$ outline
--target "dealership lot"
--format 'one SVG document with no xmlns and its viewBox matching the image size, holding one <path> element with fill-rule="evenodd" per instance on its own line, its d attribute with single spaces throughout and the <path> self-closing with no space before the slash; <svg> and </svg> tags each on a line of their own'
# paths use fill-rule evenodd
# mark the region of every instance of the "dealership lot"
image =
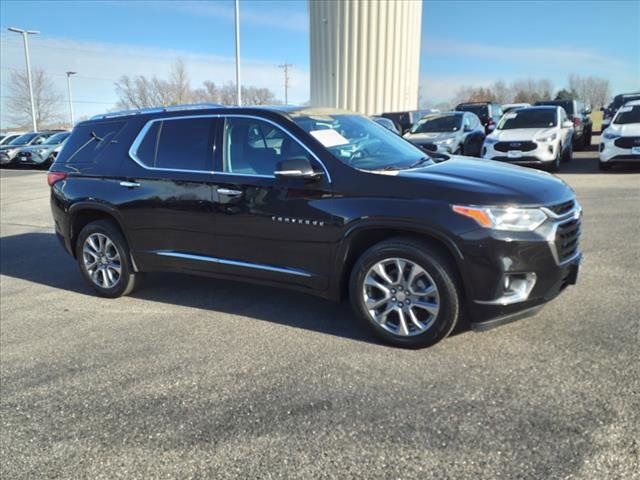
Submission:
<svg viewBox="0 0 640 480">
<path fill-rule="evenodd" d="M 162 476 L 185 478 L 578 478 L 582 479 L 633 478 L 640 467 L 640 375 L 638 361 L 640 326 L 640 168 L 626 167 L 604 174 L 598 173 L 595 147 L 591 152 L 576 152 L 573 163 L 562 166 L 560 176 L 574 188 L 585 211 L 582 249 L 585 257 L 578 285 L 569 289 L 535 317 L 479 334 L 463 330 L 431 349 L 406 351 L 381 345 L 354 323 L 347 304 L 338 305 L 291 292 L 222 281 L 174 275 L 151 275 L 134 295 L 114 301 L 94 297 L 52 233 L 45 173 L 15 170 L 1 171 L 1 336 L 1 471 L 6 478 L 154 478 Z"/>
</svg>

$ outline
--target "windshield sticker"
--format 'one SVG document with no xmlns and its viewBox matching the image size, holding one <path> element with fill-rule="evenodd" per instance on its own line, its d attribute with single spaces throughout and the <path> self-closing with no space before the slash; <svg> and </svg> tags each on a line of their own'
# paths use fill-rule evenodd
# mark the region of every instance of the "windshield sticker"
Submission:
<svg viewBox="0 0 640 480">
<path fill-rule="evenodd" d="M 315 130 L 308 132 L 313 136 L 324 146 L 328 148 L 331 147 L 341 145 L 346 145 L 350 142 L 345 138 L 338 132 L 332 129 L 323 129 L 321 130 Z"/>
</svg>

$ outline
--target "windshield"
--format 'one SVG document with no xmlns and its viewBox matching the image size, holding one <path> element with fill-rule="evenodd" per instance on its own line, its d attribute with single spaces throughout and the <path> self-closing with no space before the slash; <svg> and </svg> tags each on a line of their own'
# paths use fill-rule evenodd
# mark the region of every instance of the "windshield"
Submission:
<svg viewBox="0 0 640 480">
<path fill-rule="evenodd" d="M 10 142 L 9 145 L 24 145 L 28 143 L 38 135 L 38 133 L 29 133 L 21 135 Z"/>
<path fill-rule="evenodd" d="M 532 128 L 549 128 L 557 125 L 557 114 L 556 109 L 523 109 L 514 112 L 510 112 L 504 115 L 498 124 L 497 129 L 502 130 Z"/>
<path fill-rule="evenodd" d="M 410 133 L 448 132 L 458 131 L 460 129 L 462 120 L 462 115 L 445 115 L 441 116 L 428 116 L 422 119 L 411 128 Z"/>
<path fill-rule="evenodd" d="M 53 135 L 41 144 L 44 145 L 56 145 L 61 143 L 68 137 L 69 133 L 70 132 L 62 132 Z"/>
<path fill-rule="evenodd" d="M 545 106 L 543 105 L 554 106 L 559 106 L 564 108 L 565 112 L 570 115 L 574 113 L 574 100 L 559 100 L 557 101 L 546 101 L 536 102 L 536 105 Z"/>
<path fill-rule="evenodd" d="M 328 114 L 316 115 L 302 111 L 299 116 L 294 116 L 293 120 L 303 129 L 318 140 L 336 158 L 347 165 L 364 170 L 383 170 L 404 169 L 415 165 L 419 162 L 423 165 L 428 165 L 432 163 L 423 151 L 413 145 L 387 129 L 365 117 L 353 114 Z"/>
<path fill-rule="evenodd" d="M 635 106 L 629 106 L 620 108 L 613 121 L 614 124 L 623 124 L 640 123 L 640 104 Z"/>
<path fill-rule="evenodd" d="M 460 105 L 456 110 L 462 111 L 466 111 L 471 112 L 475 114 L 480 118 L 484 118 L 488 117 L 488 105 Z"/>
</svg>

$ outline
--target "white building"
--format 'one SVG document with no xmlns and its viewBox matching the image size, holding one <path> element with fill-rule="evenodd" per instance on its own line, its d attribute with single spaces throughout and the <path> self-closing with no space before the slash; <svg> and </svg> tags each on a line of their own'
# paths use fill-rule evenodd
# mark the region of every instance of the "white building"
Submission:
<svg viewBox="0 0 640 480">
<path fill-rule="evenodd" d="M 413 110 L 418 107 L 418 91 L 422 6 L 422 2 L 418 0 L 309 0 L 310 17 L 311 105 L 337 107 L 373 115 L 386 111 Z"/>
</svg>

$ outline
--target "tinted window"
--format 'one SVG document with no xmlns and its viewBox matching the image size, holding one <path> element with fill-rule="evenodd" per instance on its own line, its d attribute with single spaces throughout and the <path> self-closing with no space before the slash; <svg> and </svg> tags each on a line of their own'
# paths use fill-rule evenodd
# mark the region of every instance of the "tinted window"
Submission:
<svg viewBox="0 0 640 480">
<path fill-rule="evenodd" d="M 556 126 L 557 122 L 557 116 L 556 109 L 535 109 L 523 109 L 511 112 L 503 116 L 497 128 L 501 130 L 524 128 L 547 128 Z"/>
<path fill-rule="evenodd" d="M 574 101 L 570 100 L 558 100 L 556 101 L 546 101 L 536 102 L 536 105 L 542 105 L 559 106 L 563 108 L 569 116 L 574 113 Z"/>
<path fill-rule="evenodd" d="M 124 122 L 104 122 L 98 123 L 81 124 L 75 127 L 65 144 L 57 158 L 57 162 L 68 163 L 76 163 L 95 162 L 100 155 L 111 145 L 117 135 L 124 125 Z"/>
<path fill-rule="evenodd" d="M 155 161 L 155 168 L 207 171 L 212 171 L 213 137 L 213 118 L 197 118 L 191 119 L 187 118 L 163 121 L 159 129 L 159 138 Z"/>
<path fill-rule="evenodd" d="M 608 108 L 613 108 L 617 110 L 619 108 L 626 103 L 632 101 L 636 100 L 640 100 L 640 94 L 624 94 L 622 95 L 617 95 L 614 99 L 612 103 Z"/>
<path fill-rule="evenodd" d="M 61 143 L 69 136 L 69 132 L 62 132 L 53 135 L 48 138 L 44 143 L 44 144 L 49 145 L 56 145 Z"/>
<path fill-rule="evenodd" d="M 270 123 L 257 119 L 237 117 L 230 117 L 225 120 L 223 147 L 223 171 L 244 175 L 274 175 L 278 163 L 283 160 L 302 157 L 312 162 L 312 158 L 304 148 L 281 129 Z"/>
<path fill-rule="evenodd" d="M 35 138 L 38 134 L 36 133 L 28 133 L 19 136 L 10 142 L 9 141 L 9 145 L 24 145 L 28 143 Z"/>
<path fill-rule="evenodd" d="M 481 118 L 488 118 L 488 105 L 478 105 L 470 104 L 464 105 L 464 104 L 458 106 L 455 110 L 472 112 Z"/>
<path fill-rule="evenodd" d="M 149 127 L 138 147 L 136 153 L 138 160 L 148 167 L 155 167 L 155 161 L 158 143 L 158 135 L 162 122 L 154 122 Z"/>
</svg>

